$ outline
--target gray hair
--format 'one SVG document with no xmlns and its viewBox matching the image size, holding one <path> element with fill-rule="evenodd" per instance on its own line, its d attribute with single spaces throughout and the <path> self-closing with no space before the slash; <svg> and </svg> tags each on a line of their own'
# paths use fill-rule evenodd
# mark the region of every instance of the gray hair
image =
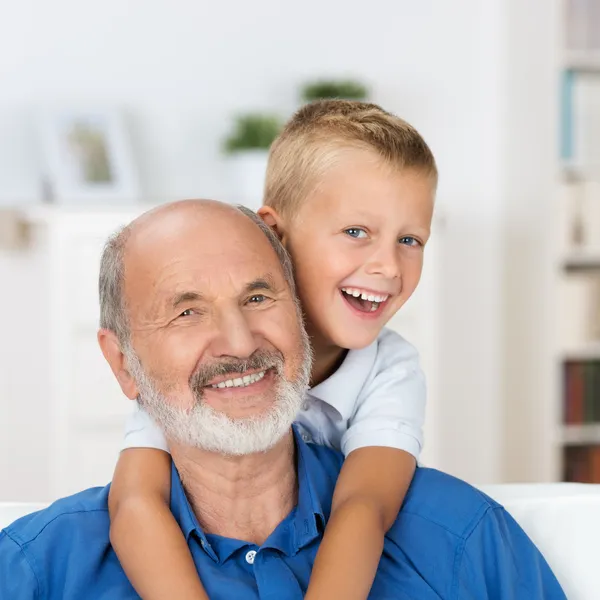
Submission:
<svg viewBox="0 0 600 600">
<path fill-rule="evenodd" d="M 130 226 L 125 226 L 110 236 L 104 247 L 100 262 L 99 285 L 100 319 L 100 327 L 114 332 L 122 346 L 127 346 L 129 342 L 129 328 L 123 290 L 124 286 L 124 257 L 126 244 L 131 232 Z"/>
<path fill-rule="evenodd" d="M 100 263 L 99 286 L 100 318 L 100 327 L 114 332 L 123 348 L 128 347 L 130 333 L 127 313 L 124 296 L 124 257 L 126 245 L 131 233 L 131 226 L 127 225 L 115 232 L 107 241 L 104 247 Z M 288 253 L 274 231 L 253 211 L 241 205 L 236 207 L 239 211 L 249 218 L 264 234 L 275 252 L 282 268 L 283 274 L 292 294 L 296 299 L 296 290 L 292 263 Z"/>
<path fill-rule="evenodd" d="M 237 204 L 236 208 L 250 219 L 263 232 L 276 254 L 282 269 L 286 281 L 295 299 L 296 297 L 296 290 L 293 266 L 290 255 L 272 228 L 266 224 L 262 218 L 249 208 Z"/>
</svg>

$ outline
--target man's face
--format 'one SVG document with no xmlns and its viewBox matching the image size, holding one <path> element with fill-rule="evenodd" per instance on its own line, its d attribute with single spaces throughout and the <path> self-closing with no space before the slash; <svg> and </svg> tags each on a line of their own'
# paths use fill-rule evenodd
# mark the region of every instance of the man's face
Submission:
<svg viewBox="0 0 600 600">
<path fill-rule="evenodd" d="M 191 415 L 202 406 L 201 419 L 210 416 L 232 424 L 255 423 L 271 417 L 286 396 L 287 412 L 296 410 L 305 386 L 308 351 L 294 297 L 287 284 L 277 257 L 263 233 L 249 219 L 228 209 L 214 208 L 208 211 L 188 211 L 183 215 L 177 212 L 144 224 L 136 234 L 126 253 L 124 294 L 130 323 L 132 352 L 128 357 L 134 369 L 142 402 L 160 399 L 176 412 L 169 415 L 152 415 L 156 418 Z M 290 390 L 284 386 L 299 382 L 298 401 L 290 399 Z"/>
</svg>

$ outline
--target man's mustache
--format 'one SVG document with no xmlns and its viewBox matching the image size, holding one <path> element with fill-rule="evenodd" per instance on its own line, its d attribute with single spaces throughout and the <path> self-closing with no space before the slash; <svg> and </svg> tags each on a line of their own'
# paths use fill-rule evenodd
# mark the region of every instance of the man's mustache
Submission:
<svg viewBox="0 0 600 600">
<path fill-rule="evenodd" d="M 231 374 L 238 374 L 253 370 L 261 371 L 274 368 L 278 375 L 283 375 L 284 360 L 283 356 L 280 352 L 263 350 L 256 350 L 251 356 L 246 359 L 228 359 L 205 365 L 200 365 L 192 375 L 189 382 L 190 387 L 193 392 L 197 394 L 201 394 L 203 389 L 215 378 Z"/>
</svg>

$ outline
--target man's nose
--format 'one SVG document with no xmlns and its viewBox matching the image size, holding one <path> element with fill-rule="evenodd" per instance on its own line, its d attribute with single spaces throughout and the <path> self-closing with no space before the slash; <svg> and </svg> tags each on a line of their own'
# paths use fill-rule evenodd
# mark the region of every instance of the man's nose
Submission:
<svg viewBox="0 0 600 600">
<path fill-rule="evenodd" d="M 366 272 L 371 275 L 377 275 L 391 279 L 400 277 L 401 271 L 400 257 L 396 245 L 380 244 L 371 255 L 365 267 Z"/>
<path fill-rule="evenodd" d="M 219 316 L 217 328 L 217 333 L 212 343 L 212 354 L 217 357 L 227 356 L 239 358 L 248 358 L 258 347 L 255 336 L 251 328 L 248 320 L 241 309 L 226 310 Z"/>
</svg>

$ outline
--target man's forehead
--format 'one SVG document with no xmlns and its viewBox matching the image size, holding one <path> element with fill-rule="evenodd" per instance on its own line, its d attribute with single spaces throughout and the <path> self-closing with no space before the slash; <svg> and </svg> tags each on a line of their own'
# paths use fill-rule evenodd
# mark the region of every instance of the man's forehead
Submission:
<svg viewBox="0 0 600 600">
<path fill-rule="evenodd" d="M 155 220 L 138 231 L 129 246 L 129 250 L 126 254 L 127 280 L 142 278 L 153 283 L 154 291 L 158 279 L 169 280 L 171 285 L 178 285 L 176 280 L 181 279 L 181 284 L 189 284 L 187 280 L 220 279 L 228 277 L 249 281 L 268 271 L 275 276 L 282 268 L 274 249 L 265 235 L 248 217 L 239 213 L 217 211 L 207 217 L 201 213 L 188 215 L 183 219 L 168 218 L 167 222 L 159 223 Z"/>
<path fill-rule="evenodd" d="M 148 255 L 148 269 L 140 269 L 136 284 L 130 285 L 130 293 L 137 297 L 136 304 L 145 304 L 152 313 L 175 309 L 184 302 L 211 301 L 221 298 L 235 298 L 247 293 L 263 290 L 282 292 L 288 289 L 281 265 L 275 253 L 266 239 L 267 249 L 261 244 L 244 245 L 238 237 L 230 245 L 224 244 L 214 247 L 198 247 L 193 243 L 157 256 L 155 261 Z"/>
<path fill-rule="evenodd" d="M 248 260 L 230 264 L 225 263 L 217 264 L 204 264 L 187 268 L 183 265 L 179 264 L 169 271 L 165 270 L 156 277 L 153 284 L 155 291 L 161 295 L 175 295 L 191 291 L 207 297 L 223 294 L 234 294 L 241 293 L 252 285 L 257 288 L 262 287 L 266 289 L 278 289 L 285 285 L 285 279 L 281 270 L 277 264 L 272 265 Z"/>
</svg>

